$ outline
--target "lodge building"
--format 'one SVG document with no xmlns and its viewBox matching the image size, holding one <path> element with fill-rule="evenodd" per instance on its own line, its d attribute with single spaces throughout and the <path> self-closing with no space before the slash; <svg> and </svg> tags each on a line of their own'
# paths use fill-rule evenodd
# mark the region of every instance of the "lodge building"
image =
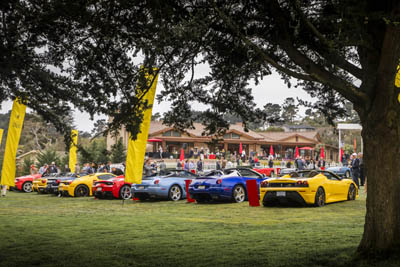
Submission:
<svg viewBox="0 0 400 267">
<path fill-rule="evenodd" d="M 319 133 L 316 130 L 310 131 L 268 132 L 245 131 L 241 123 L 232 124 L 223 136 L 216 142 L 211 136 L 203 136 L 204 126 L 199 123 L 194 123 L 194 129 L 189 129 L 185 132 L 178 132 L 172 127 L 164 125 L 161 121 L 152 121 L 150 125 L 149 135 L 148 139 L 155 139 L 160 142 L 148 142 L 146 150 L 151 157 L 159 158 L 159 146 L 162 146 L 163 156 L 168 158 L 172 157 L 177 158 L 182 147 L 185 151 L 185 155 L 189 155 L 191 149 L 196 154 L 202 149 L 211 153 L 215 153 L 223 150 L 229 153 L 239 152 L 240 143 L 247 156 L 248 155 L 255 152 L 260 157 L 269 155 L 270 147 L 272 145 L 274 153 L 277 158 L 294 159 L 296 146 L 299 148 L 300 155 L 305 156 L 319 155 L 320 147 L 324 147 L 325 158 L 328 162 L 337 161 L 338 155 L 338 151 L 337 147 L 322 143 Z M 107 136 L 107 148 L 109 149 L 121 136 L 124 147 L 128 147 L 129 134 L 122 128 L 118 137 Z"/>
</svg>

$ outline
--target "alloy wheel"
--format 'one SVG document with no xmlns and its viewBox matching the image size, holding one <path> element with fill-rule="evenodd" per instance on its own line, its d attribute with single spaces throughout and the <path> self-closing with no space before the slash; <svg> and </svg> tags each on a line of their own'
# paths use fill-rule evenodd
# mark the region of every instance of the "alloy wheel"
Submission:
<svg viewBox="0 0 400 267">
<path fill-rule="evenodd" d="M 175 185 L 171 187 L 169 195 L 171 200 L 176 201 L 180 200 L 182 195 L 181 189 L 177 186 Z"/>
<path fill-rule="evenodd" d="M 128 186 L 124 186 L 121 188 L 121 192 L 120 194 L 122 199 L 126 200 L 132 198 L 131 192 L 131 188 Z"/>
<path fill-rule="evenodd" d="M 32 183 L 30 182 L 25 182 L 23 185 L 23 191 L 28 193 L 32 192 Z"/>
<path fill-rule="evenodd" d="M 235 202 L 239 203 L 244 201 L 245 200 L 245 196 L 246 196 L 244 188 L 241 186 L 236 186 L 234 189 L 233 197 L 234 197 Z"/>
</svg>

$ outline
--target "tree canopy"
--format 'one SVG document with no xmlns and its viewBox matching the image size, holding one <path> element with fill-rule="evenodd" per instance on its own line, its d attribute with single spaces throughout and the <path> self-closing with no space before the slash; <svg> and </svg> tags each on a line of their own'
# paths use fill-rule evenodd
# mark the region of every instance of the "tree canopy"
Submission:
<svg viewBox="0 0 400 267">
<path fill-rule="evenodd" d="M 158 95 L 158 100 L 168 100 L 172 102 L 171 110 L 165 115 L 165 122 L 182 129 L 190 128 L 194 120 L 201 119 L 210 133 L 221 133 L 228 124 L 223 115 L 228 112 L 242 118 L 242 122 L 254 121 L 265 114 L 256 109 L 249 83 L 253 81 L 257 84 L 263 77 L 277 71 L 288 86 L 299 86 L 318 99 L 315 103 L 307 103 L 329 118 L 340 116 L 347 111 L 342 107 L 346 100 L 350 101 L 358 113 L 362 125 L 369 190 L 365 231 L 359 251 L 367 254 L 386 253 L 400 249 L 400 211 L 396 210 L 400 195 L 399 165 L 390 155 L 400 152 L 400 107 L 398 100 L 399 89 L 394 86 L 400 55 L 400 2 L 395 0 L 274 0 L 224 1 L 220 0 L 140 1 L 136 0 L 104 1 L 62 1 L 6 0 L 0 2 L 0 34 L 2 38 L 0 45 L 0 102 L 19 96 L 46 120 L 52 121 L 59 130 L 65 130 L 65 116 L 74 106 L 91 114 L 102 113 L 114 118 L 107 128 L 114 131 L 123 125 L 135 137 L 148 104 L 141 101 L 141 93 L 148 89 L 143 70 L 155 71 L 160 73 L 165 90 Z M 204 104 L 209 108 L 198 118 L 191 111 L 191 103 L 196 101 Z M 199 75 L 196 71 L 199 67 L 207 65 L 210 73 Z M 377 157 L 383 162 L 380 169 L 376 168 L 373 157 Z M 379 183 L 382 172 L 387 182 Z M 385 208 L 380 208 L 379 203 L 386 203 Z"/>
</svg>

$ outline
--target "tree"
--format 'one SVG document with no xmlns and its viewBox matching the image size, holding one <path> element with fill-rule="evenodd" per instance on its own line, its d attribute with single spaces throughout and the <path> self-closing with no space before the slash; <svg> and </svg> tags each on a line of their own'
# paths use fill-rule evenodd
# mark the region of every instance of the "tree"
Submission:
<svg viewBox="0 0 400 267">
<path fill-rule="evenodd" d="M 274 123 L 281 122 L 281 106 L 278 104 L 268 103 L 264 105 L 264 111 L 270 122 L 274 124 Z"/>
<path fill-rule="evenodd" d="M 16 177 L 24 175 L 26 175 L 30 174 L 31 166 L 31 165 L 35 163 L 34 162 L 30 157 L 25 157 L 23 160 L 22 169 L 21 167 L 21 172 L 16 174 Z M 19 170 L 18 168 L 17 172 Z"/>
<path fill-rule="evenodd" d="M 37 159 L 39 167 L 42 166 L 46 165 L 44 164 L 49 164 L 49 165 L 53 162 L 55 162 L 57 166 L 60 166 L 60 159 L 57 155 L 56 151 L 48 149 L 43 152 L 38 154 Z"/>
<path fill-rule="evenodd" d="M 122 138 L 119 138 L 117 142 L 113 145 L 112 144 L 110 155 L 110 160 L 114 163 L 122 163 L 126 161 L 126 153 L 122 140 Z"/>
<path fill-rule="evenodd" d="M 223 1 L 219 0 L 179 1 L 38 1 L 2 1 L 0 5 L 1 18 L 0 33 L 4 41 L 0 43 L 1 66 L 0 101 L 20 96 L 47 121 L 52 121 L 58 129 L 64 130 L 63 115 L 71 109 L 70 103 L 92 114 L 103 113 L 115 119 L 107 125 L 109 130 L 117 130 L 124 124 L 134 139 L 140 130 L 143 112 L 150 105 L 139 100 L 149 87 L 145 80 L 145 70 L 161 74 L 165 90 L 158 95 L 158 99 L 171 101 L 171 110 L 165 114 L 164 121 L 182 130 L 193 126 L 191 103 L 196 101 L 207 106 L 203 116 L 207 132 L 217 132 L 228 125 L 222 115 L 228 112 L 240 117 L 245 124 L 260 117 L 261 111 L 256 109 L 249 85 L 250 80 L 257 84 L 262 77 L 277 71 L 289 87 L 295 82 L 318 100 L 310 106 L 319 110 L 330 121 L 345 114 L 344 104 L 346 100 L 352 103 L 360 118 L 365 149 L 364 159 L 368 178 L 368 196 L 365 229 L 358 251 L 370 257 L 381 254 L 390 255 L 400 250 L 400 211 L 397 207 L 400 196 L 400 167 L 396 156 L 400 148 L 400 106 L 398 102 L 399 89 L 395 87 L 395 78 L 400 57 L 400 2 L 392 0 L 373 1 L 365 0 L 322 0 L 318 1 L 294 0 L 279 0 Z M 196 68 L 207 63 L 210 73 L 201 77 L 195 76 Z M 133 64 L 133 58 L 141 52 L 142 64 Z M 381 161 L 378 168 L 376 157 Z"/>
<path fill-rule="evenodd" d="M 298 106 L 297 106 L 294 98 L 290 97 L 289 97 L 287 98 L 286 98 L 282 106 L 282 112 L 281 116 L 283 121 L 286 123 L 293 123 L 299 110 Z"/>
<path fill-rule="evenodd" d="M 158 112 L 154 114 L 152 114 L 151 121 L 160 121 L 162 119 L 162 115 Z"/>
<path fill-rule="evenodd" d="M 94 126 L 92 130 L 91 135 L 95 136 L 104 135 L 107 129 L 107 124 L 105 119 L 98 119 L 94 124 Z"/>
</svg>

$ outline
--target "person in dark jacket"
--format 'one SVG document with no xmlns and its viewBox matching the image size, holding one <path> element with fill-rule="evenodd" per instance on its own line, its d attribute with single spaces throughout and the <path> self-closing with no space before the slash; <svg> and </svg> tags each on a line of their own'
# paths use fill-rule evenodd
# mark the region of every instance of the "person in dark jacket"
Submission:
<svg viewBox="0 0 400 267">
<path fill-rule="evenodd" d="M 359 183 L 360 167 L 360 161 L 357 157 L 357 154 L 355 153 L 353 153 L 352 156 L 351 164 L 352 176 L 353 181 L 356 183 L 357 187 L 359 187 Z"/>
<path fill-rule="evenodd" d="M 358 153 L 359 165 L 359 172 L 360 182 L 360 186 L 364 186 L 365 182 L 365 174 L 364 170 L 363 155 L 362 153 Z"/>
<path fill-rule="evenodd" d="M 272 158 L 270 158 L 268 162 L 268 164 L 269 168 L 273 168 L 274 163 L 273 162 Z"/>
</svg>

